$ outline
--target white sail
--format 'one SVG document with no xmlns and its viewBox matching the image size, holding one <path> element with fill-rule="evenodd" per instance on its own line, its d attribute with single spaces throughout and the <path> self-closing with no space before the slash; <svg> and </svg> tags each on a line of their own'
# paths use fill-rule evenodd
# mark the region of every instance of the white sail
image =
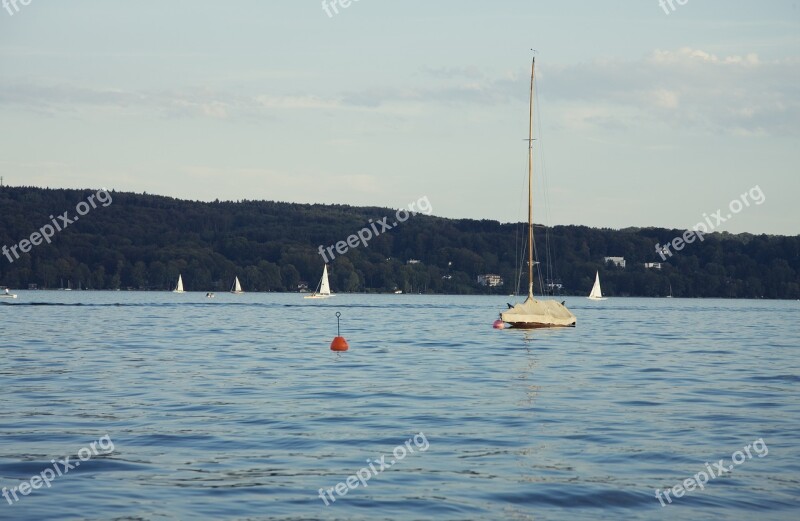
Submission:
<svg viewBox="0 0 800 521">
<path fill-rule="evenodd" d="M 319 284 L 318 291 L 317 291 L 310 295 L 305 296 L 304 298 L 309 299 L 322 299 L 330 297 L 335 296 L 335 295 L 331 293 L 330 288 L 327 269 L 327 265 L 324 265 L 322 277 Z"/>
<path fill-rule="evenodd" d="M 593 286 L 591 290 L 590 294 L 587 298 L 594 300 L 606 300 L 602 295 L 599 277 L 599 272 L 596 272 L 596 278 Z"/>
<path fill-rule="evenodd" d="M 601 289 L 599 278 L 599 272 L 596 272 L 596 278 L 593 286 L 590 293 L 589 298 L 602 298 L 602 294 Z"/>
<path fill-rule="evenodd" d="M 324 295 L 329 295 L 331 294 L 327 269 L 327 265 L 325 265 L 324 268 L 320 286 L 319 294 Z"/>
<path fill-rule="evenodd" d="M 230 292 L 235 294 L 239 294 L 243 293 L 243 292 L 238 276 L 237 277 L 236 275 L 235 280 Z"/>
<path fill-rule="evenodd" d="M 180 293 L 184 292 L 184 289 L 182 279 L 182 277 L 179 273 L 179 277 L 178 279 L 176 288 L 173 292 Z"/>
</svg>

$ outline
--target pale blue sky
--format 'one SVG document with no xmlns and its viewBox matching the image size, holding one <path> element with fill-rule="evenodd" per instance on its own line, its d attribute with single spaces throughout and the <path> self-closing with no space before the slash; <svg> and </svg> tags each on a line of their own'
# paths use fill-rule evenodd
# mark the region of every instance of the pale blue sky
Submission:
<svg viewBox="0 0 800 521">
<path fill-rule="evenodd" d="M 667 16 L 656 0 L 573 1 L 359 0 L 330 19 L 318 0 L 208 1 L 34 0 L 12 15 L 0 8 L 0 172 L 8 184 L 59 187 L 101 187 L 195 199 L 259 199 L 399 207 L 427 195 L 437 216 L 523 221 L 529 48 L 536 48 L 543 151 L 549 188 L 550 224 L 582 224 L 599 227 L 656 226 L 686 228 L 719 209 L 757 184 L 767 201 L 745 209 L 718 229 L 739 232 L 800 234 L 800 174 L 800 8 L 797 1 L 690 0 Z"/>
</svg>

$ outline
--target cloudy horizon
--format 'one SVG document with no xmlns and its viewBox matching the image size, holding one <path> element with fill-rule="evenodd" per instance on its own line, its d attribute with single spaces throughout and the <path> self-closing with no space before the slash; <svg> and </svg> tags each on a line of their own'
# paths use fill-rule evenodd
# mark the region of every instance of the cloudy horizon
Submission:
<svg viewBox="0 0 800 521">
<path fill-rule="evenodd" d="M 794 196 L 799 191 L 797 138 L 800 133 L 800 11 L 795 1 L 777 1 L 757 7 L 748 2 L 690 1 L 667 14 L 658 1 L 605 3 L 576 2 L 556 3 L 452 1 L 394 3 L 360 0 L 330 17 L 319 1 L 287 2 L 139 2 L 135 6 L 78 0 L 67 5 L 35 0 L 12 14 L 0 9 L 0 115 L 6 128 L 0 149 L 0 171 L 6 184 L 75 188 L 97 187 L 199 200 L 265 199 L 297 202 L 397 207 L 425 195 L 441 217 L 523 221 L 530 47 L 537 48 L 538 137 L 544 156 L 537 151 L 537 179 L 547 182 L 548 213 L 537 213 L 537 221 L 613 228 L 644 227 L 686 228 L 759 185 L 766 203 L 746 209 L 718 227 L 722 231 L 795 235 L 800 233 Z"/>
</svg>

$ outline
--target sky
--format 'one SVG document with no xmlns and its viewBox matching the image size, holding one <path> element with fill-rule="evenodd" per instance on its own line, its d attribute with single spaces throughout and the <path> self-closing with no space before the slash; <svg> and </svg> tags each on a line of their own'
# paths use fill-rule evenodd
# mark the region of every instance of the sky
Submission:
<svg viewBox="0 0 800 521">
<path fill-rule="evenodd" d="M 536 49 L 537 91 L 535 221 L 614 228 L 653 226 L 684 229 L 704 220 L 720 231 L 800 235 L 800 8 L 797 1 L 683 0 L 660 6 L 659 0 L 569 1 L 402 0 L 309 0 L 69 0 L 19 0 L 0 10 L 0 169 L 6 185 L 112 189 L 198 200 L 264 200 L 400 207 L 427 196 L 436 216 L 518 222 L 526 219 L 527 136 L 531 49 Z M 749 201 L 731 213 L 731 200 Z"/>
</svg>

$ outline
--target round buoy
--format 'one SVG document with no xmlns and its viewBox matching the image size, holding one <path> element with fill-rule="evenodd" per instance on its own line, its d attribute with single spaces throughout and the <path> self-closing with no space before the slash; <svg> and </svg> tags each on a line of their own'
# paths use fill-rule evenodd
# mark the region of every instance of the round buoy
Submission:
<svg viewBox="0 0 800 521">
<path fill-rule="evenodd" d="M 493 326 L 494 329 L 504 329 L 505 325 L 503 321 L 499 319 L 498 319 L 494 321 Z"/>
<path fill-rule="evenodd" d="M 330 348 L 333 351 L 347 351 L 349 348 L 348 344 L 345 338 L 340 335 L 339 320 L 341 315 L 340 311 L 336 313 L 337 321 L 337 335 L 331 343 Z"/>
<path fill-rule="evenodd" d="M 330 349 L 333 351 L 347 351 L 349 348 L 347 341 L 341 336 L 336 336 L 331 343 Z"/>
</svg>

